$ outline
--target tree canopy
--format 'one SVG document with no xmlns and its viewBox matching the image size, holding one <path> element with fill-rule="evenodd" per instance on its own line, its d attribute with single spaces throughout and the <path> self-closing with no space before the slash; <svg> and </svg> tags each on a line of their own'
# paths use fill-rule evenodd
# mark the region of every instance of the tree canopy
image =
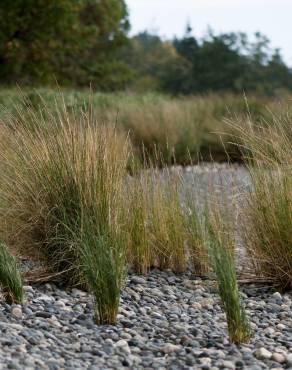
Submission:
<svg viewBox="0 0 292 370">
<path fill-rule="evenodd" d="M 123 87 L 129 73 L 124 63 L 119 62 L 116 55 L 117 50 L 127 42 L 127 34 L 129 26 L 127 9 L 124 0 L 1 0 L 0 5 L 0 77 L 2 82 L 16 82 L 29 84 L 40 83 L 49 83 L 56 79 L 60 82 L 88 86 L 90 82 L 98 88 L 107 89 L 119 88 Z"/>
<path fill-rule="evenodd" d="M 233 33 L 215 34 L 211 31 L 202 38 L 196 38 L 193 34 L 192 29 L 188 24 L 184 37 L 165 40 L 146 31 L 130 38 L 128 34 L 130 27 L 126 2 L 121 0 L 0 0 L 0 84 L 40 85 L 57 83 L 61 85 L 77 87 L 90 86 L 103 91 L 130 89 L 138 91 L 156 90 L 172 94 L 193 94 L 214 91 L 231 91 L 235 92 L 254 91 L 271 94 L 280 89 L 292 90 L 292 70 L 284 63 L 279 50 L 271 48 L 270 42 L 264 35 L 257 33 L 252 41 L 243 33 Z"/>
<path fill-rule="evenodd" d="M 255 34 L 254 41 L 250 41 L 244 33 L 229 33 L 216 35 L 211 30 L 203 39 L 196 39 L 192 34 L 192 29 L 188 27 L 185 36 L 180 39 L 176 38 L 171 42 L 162 40 L 157 36 L 144 32 L 132 38 L 131 46 L 127 48 L 130 61 L 128 66 L 136 72 L 136 79 L 135 86 L 151 77 L 153 86 L 160 90 L 173 94 L 193 94 L 214 91 L 231 91 L 235 92 L 254 91 L 270 94 L 279 89 L 292 89 L 292 71 L 284 62 L 279 51 L 271 48 L 269 40 L 263 35 L 259 33 Z"/>
</svg>

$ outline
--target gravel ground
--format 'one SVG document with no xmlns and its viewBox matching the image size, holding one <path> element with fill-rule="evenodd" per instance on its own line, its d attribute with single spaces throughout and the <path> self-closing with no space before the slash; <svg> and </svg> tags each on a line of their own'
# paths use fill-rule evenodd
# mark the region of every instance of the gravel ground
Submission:
<svg viewBox="0 0 292 370">
<path fill-rule="evenodd" d="M 251 284 L 241 287 L 254 334 L 251 344 L 239 346 L 229 344 L 225 316 L 221 309 L 215 283 L 209 280 L 202 280 L 190 273 L 178 277 L 170 272 L 152 271 L 148 277 L 129 275 L 122 293 L 118 324 L 114 327 L 105 326 L 99 327 L 93 323 L 93 298 L 87 293 L 76 289 L 66 290 L 51 284 L 25 286 L 25 300 L 22 306 L 8 306 L 0 299 L 0 369 L 17 369 L 22 370 L 45 369 L 55 370 L 64 369 L 168 369 L 249 369 L 253 370 L 266 369 L 292 369 L 292 294 L 281 295 L 270 287 Z M 225 189 L 231 202 L 245 192 L 249 185 L 248 173 L 244 168 L 236 166 L 230 168 L 225 165 L 207 165 L 172 169 L 183 174 L 185 186 L 190 187 L 199 194 L 208 194 L 210 183 L 221 191 Z M 31 269 L 33 265 L 26 262 L 25 269 Z"/>
<path fill-rule="evenodd" d="M 192 275 L 176 276 L 170 272 L 152 271 L 148 277 L 129 276 L 122 295 L 117 327 L 99 327 L 94 324 L 92 315 L 93 307 L 92 297 L 85 292 L 75 289 L 68 291 L 58 288 L 52 284 L 25 287 L 26 294 L 24 306 L 10 306 L 2 303 L 0 307 L 0 369 L 51 369 L 119 369 L 123 368 L 140 369 L 268 369 L 292 369 L 292 294 L 281 295 L 267 287 L 251 285 L 243 287 L 246 306 L 254 332 L 254 337 L 251 343 L 239 347 L 229 344 L 226 329 L 226 321 L 220 305 L 214 282 L 206 280 L 201 280 Z"/>
</svg>

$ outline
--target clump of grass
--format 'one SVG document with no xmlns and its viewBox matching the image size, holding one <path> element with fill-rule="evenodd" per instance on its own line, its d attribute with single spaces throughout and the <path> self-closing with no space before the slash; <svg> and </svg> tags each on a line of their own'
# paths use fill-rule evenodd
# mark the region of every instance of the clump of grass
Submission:
<svg viewBox="0 0 292 370">
<path fill-rule="evenodd" d="M 120 293 L 125 274 L 125 262 L 126 240 L 121 230 L 110 231 L 106 232 L 104 231 L 98 235 L 93 235 L 91 226 L 87 232 L 85 232 L 80 243 L 83 248 L 83 259 L 85 277 L 90 289 L 94 296 L 96 302 L 95 313 L 95 320 L 97 324 L 110 325 L 116 324 L 120 297 Z"/>
<path fill-rule="evenodd" d="M 17 263 L 16 258 L 9 252 L 7 248 L 4 244 L 0 242 L 0 285 L 2 289 L 2 293 L 6 302 L 9 304 L 15 303 L 19 305 L 22 301 L 23 297 L 23 287 L 21 275 Z"/>
<path fill-rule="evenodd" d="M 291 143 L 292 135 L 291 116 L 276 118 L 272 122 L 255 125 L 251 120 L 244 130 L 236 125 L 242 143 L 246 162 L 249 170 L 252 185 L 246 197 L 246 201 L 244 206 L 242 232 L 244 241 L 254 266 L 256 273 L 261 276 L 273 281 L 278 288 L 284 290 L 292 289 L 292 239 L 291 235 L 292 225 L 292 148 Z"/>
<path fill-rule="evenodd" d="M 199 202 L 196 195 L 195 197 L 193 186 L 191 191 L 185 190 L 187 191 L 185 202 L 186 202 L 185 217 L 186 240 L 187 248 L 192 266 L 193 272 L 198 275 L 203 275 L 209 272 L 208 254 L 205 247 L 205 238 L 206 238 L 204 225 L 203 222 L 203 210 L 201 210 L 198 204 Z"/>
<path fill-rule="evenodd" d="M 127 183 L 128 190 L 126 199 L 129 209 L 127 223 L 128 241 L 129 245 L 128 260 L 136 272 L 141 273 L 147 273 L 150 267 L 154 266 L 160 269 L 171 269 L 177 273 L 185 272 L 187 260 L 185 244 L 186 235 L 184 217 L 184 211 L 180 201 L 179 186 L 180 180 L 166 169 L 161 171 L 153 166 L 151 167 L 132 177 Z"/>
<path fill-rule="evenodd" d="M 32 113 L 28 126 L 24 121 L 12 126 L 10 122 L 3 122 L 0 142 L 2 178 L 0 186 L 1 207 L 0 216 L 0 227 L 1 235 L 6 242 L 24 253 L 29 253 L 35 257 L 43 259 L 52 270 L 63 274 L 63 280 L 71 285 L 80 284 L 86 285 L 94 293 L 97 304 L 97 323 L 114 323 L 119 299 L 119 290 L 121 286 L 124 266 L 125 245 L 120 227 L 122 220 L 122 188 L 128 161 L 128 146 L 126 138 L 119 136 L 115 128 L 100 126 L 95 120 L 91 112 L 78 112 L 77 116 L 68 113 L 65 108 L 58 115 L 50 116 L 50 122 L 43 123 L 39 114 L 37 120 Z"/>
<path fill-rule="evenodd" d="M 157 174 L 154 169 L 152 183 L 150 203 L 150 231 L 151 245 L 156 257 L 157 266 L 161 269 L 171 269 L 177 273 L 183 273 L 186 268 L 187 259 L 185 242 L 186 236 L 184 224 L 184 214 L 180 199 L 179 188 L 179 178 L 170 174 L 167 169 L 164 174 Z"/>
<path fill-rule="evenodd" d="M 136 273 L 141 274 L 147 274 L 153 262 L 153 256 L 151 252 L 149 233 L 150 212 L 149 211 L 149 177 L 146 172 L 143 174 L 139 174 L 132 178 L 127 183 L 127 188 L 125 192 L 126 197 L 125 202 L 127 202 L 128 210 L 127 225 L 126 227 L 128 235 L 128 260 Z"/>
<path fill-rule="evenodd" d="M 158 147 L 161 157 L 164 163 L 171 164 L 176 162 L 185 163 L 188 159 L 188 150 L 193 157 L 197 157 L 201 143 L 204 130 L 202 121 L 204 107 L 199 100 L 195 102 L 189 99 L 183 99 L 179 100 L 168 98 L 158 95 L 147 95 L 140 97 L 135 97 L 128 100 L 127 104 L 121 105 L 119 112 L 119 121 L 124 128 L 129 131 L 134 145 L 138 150 L 143 159 L 143 146 L 153 161 L 157 160 L 156 152 Z"/>
<path fill-rule="evenodd" d="M 234 238 L 234 230 L 230 229 L 229 223 L 223 215 L 221 205 L 217 204 L 210 209 L 206 209 L 204 220 L 206 231 L 206 237 L 205 242 L 209 255 L 211 266 L 216 275 L 219 289 L 219 293 L 226 316 L 230 341 L 237 344 L 248 342 L 251 336 L 250 326 L 241 299 L 238 287 L 234 258 L 235 241 Z"/>
<path fill-rule="evenodd" d="M 253 168 L 251 172 L 253 187 L 247 196 L 247 200 L 244 215 L 245 221 L 243 226 L 244 240 L 256 271 L 259 275 L 273 281 L 278 288 L 284 291 L 292 288 L 292 240 L 291 236 L 292 224 L 292 184 L 291 171 L 287 171 L 280 167 L 272 171 Z"/>
</svg>

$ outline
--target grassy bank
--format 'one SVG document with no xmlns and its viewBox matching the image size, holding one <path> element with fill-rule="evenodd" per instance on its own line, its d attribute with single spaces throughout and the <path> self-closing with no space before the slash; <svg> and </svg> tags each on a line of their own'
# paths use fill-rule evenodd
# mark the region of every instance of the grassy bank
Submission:
<svg viewBox="0 0 292 370">
<path fill-rule="evenodd" d="M 282 107 L 279 103 L 280 99 L 248 95 L 248 105 L 243 95 L 214 94 L 184 98 L 172 98 L 168 96 L 156 94 L 136 95 L 124 93 L 113 94 L 93 93 L 86 90 L 82 91 L 32 90 L 24 90 L 20 93 L 16 90 L 1 90 L 0 95 L 0 118 L 9 112 L 15 114 L 27 121 L 27 108 L 42 112 L 42 116 L 49 119 L 48 115 L 56 116 L 60 111 L 60 107 L 66 106 L 67 112 L 81 112 L 88 111 L 89 106 L 97 121 L 104 124 L 116 123 L 117 128 L 129 134 L 137 156 L 142 157 L 142 153 L 146 151 L 150 158 L 155 158 L 158 150 L 161 154 L 165 163 L 187 164 L 201 160 L 207 160 L 224 161 L 228 159 L 235 160 L 243 160 L 240 151 L 230 144 L 233 131 L 224 121 L 228 119 L 234 119 L 245 122 L 248 115 L 255 122 L 271 120 L 272 114 L 288 108 L 284 107 L 289 97 L 281 99 Z"/>
</svg>

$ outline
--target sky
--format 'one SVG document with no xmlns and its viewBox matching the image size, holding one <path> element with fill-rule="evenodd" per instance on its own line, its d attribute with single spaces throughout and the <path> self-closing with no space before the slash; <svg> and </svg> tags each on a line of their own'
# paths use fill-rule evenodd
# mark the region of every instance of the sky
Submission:
<svg viewBox="0 0 292 370">
<path fill-rule="evenodd" d="M 203 36 L 206 32 L 209 25 L 216 33 L 221 32 L 241 31 L 245 32 L 249 35 L 253 35 L 256 31 L 260 31 L 270 39 L 273 48 L 280 48 L 285 62 L 292 67 L 292 0 L 126 0 L 129 9 L 132 28 L 131 34 L 135 34 L 146 29 L 156 33 L 166 38 L 171 38 L 175 35 L 182 36 L 185 30 L 188 21 L 193 28 L 194 35 L 198 37 Z"/>
</svg>

